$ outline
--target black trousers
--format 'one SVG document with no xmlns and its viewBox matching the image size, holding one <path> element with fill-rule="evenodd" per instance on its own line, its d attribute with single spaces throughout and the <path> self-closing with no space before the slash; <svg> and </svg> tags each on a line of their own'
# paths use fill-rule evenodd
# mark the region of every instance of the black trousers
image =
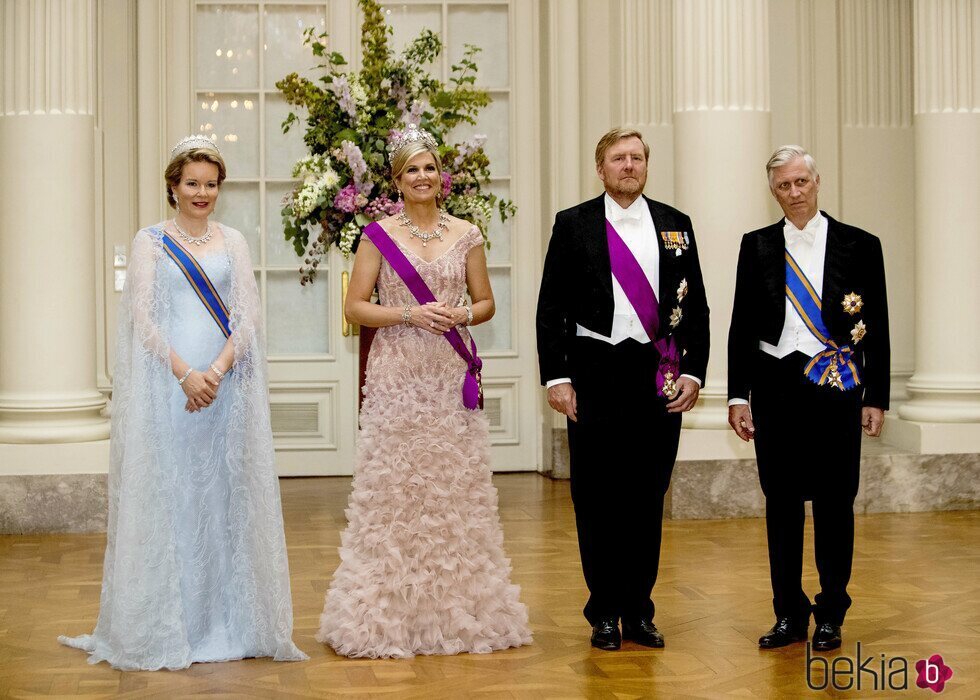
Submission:
<svg viewBox="0 0 980 700">
<path fill-rule="evenodd" d="M 652 620 L 655 610 L 651 595 L 659 567 L 664 499 L 676 456 L 682 416 L 665 412 L 666 399 L 656 396 L 655 375 L 659 357 L 652 345 L 627 340 L 615 346 L 593 339 L 578 337 L 574 342 L 571 360 L 573 385 L 577 398 L 577 422 L 568 421 L 572 494 L 583 570 L 590 596 L 583 612 L 591 625 L 600 617 Z"/>
<path fill-rule="evenodd" d="M 816 621 L 841 624 L 852 601 L 846 591 L 852 568 L 854 530 L 853 503 L 858 489 L 861 439 L 861 389 L 844 392 L 828 386 L 817 386 L 804 377 L 803 369 L 809 358 L 797 352 L 779 360 L 760 352 L 751 400 L 756 433 L 755 442 L 761 485 L 766 498 L 766 520 L 774 610 L 777 617 L 790 617 L 798 621 L 808 620 L 812 610 Z M 821 589 L 813 606 L 801 586 L 805 512 L 804 503 L 812 500 L 815 557 Z"/>
</svg>

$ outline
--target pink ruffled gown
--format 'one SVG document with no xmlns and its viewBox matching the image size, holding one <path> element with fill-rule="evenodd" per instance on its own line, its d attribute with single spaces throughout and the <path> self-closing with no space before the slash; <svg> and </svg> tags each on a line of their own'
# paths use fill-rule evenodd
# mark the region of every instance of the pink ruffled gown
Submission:
<svg viewBox="0 0 980 700">
<path fill-rule="evenodd" d="M 341 563 L 328 590 L 317 639 L 332 646 L 338 654 L 354 657 L 409 657 L 416 654 L 484 653 L 531 643 L 526 607 L 519 600 L 520 587 L 510 582 L 510 563 L 505 555 L 489 461 L 488 421 L 482 411 L 466 410 L 460 396 L 465 365 L 444 337 L 400 324 L 378 330 L 368 359 L 354 479 L 340 551 Z M 475 226 L 437 259 L 427 263 L 406 249 L 406 254 L 437 298 L 455 306 L 465 291 L 465 261 L 468 250 L 484 242 Z M 418 303 L 385 260 L 378 276 L 379 299 L 384 306 L 402 307 Z"/>
</svg>

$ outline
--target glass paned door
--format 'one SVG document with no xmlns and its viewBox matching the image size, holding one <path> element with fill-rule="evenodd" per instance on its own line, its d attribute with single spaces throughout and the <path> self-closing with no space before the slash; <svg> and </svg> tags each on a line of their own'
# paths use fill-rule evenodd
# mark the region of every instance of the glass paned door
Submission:
<svg viewBox="0 0 980 700">
<path fill-rule="evenodd" d="M 216 140 L 229 168 L 216 213 L 219 220 L 242 231 L 250 245 L 255 275 L 262 297 L 270 371 L 270 399 L 279 470 L 283 474 L 351 474 L 356 416 L 357 337 L 342 334 L 341 281 L 346 265 L 336 253 L 323 262 L 314 285 L 300 286 L 298 270 L 300 260 L 283 237 L 280 200 L 294 185 L 291 175 L 294 162 L 306 154 L 301 124 L 284 135 L 280 126 L 289 110 L 274 83 L 292 71 L 310 74 L 315 61 L 302 42 L 303 29 L 312 25 L 323 31 L 329 30 L 331 2 L 197 2 L 195 5 L 194 127 Z"/>
</svg>

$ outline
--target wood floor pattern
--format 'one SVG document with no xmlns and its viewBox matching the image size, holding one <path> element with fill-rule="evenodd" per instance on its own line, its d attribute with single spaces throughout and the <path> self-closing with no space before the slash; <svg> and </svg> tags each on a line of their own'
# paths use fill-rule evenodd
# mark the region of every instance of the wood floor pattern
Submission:
<svg viewBox="0 0 980 700">
<path fill-rule="evenodd" d="M 863 657 L 874 656 L 871 668 L 879 668 L 881 654 L 910 659 L 909 690 L 902 692 L 868 692 L 870 676 L 864 675 L 862 693 L 808 690 L 804 645 L 763 653 L 755 641 L 772 623 L 764 525 L 762 519 L 666 522 L 661 573 L 655 592 L 656 621 L 668 640 L 665 650 L 648 650 L 628 644 L 619 652 L 599 652 L 588 646 L 588 628 L 580 612 L 586 593 L 580 570 L 569 486 L 531 473 L 496 476 L 507 549 L 531 617 L 534 645 L 490 654 L 391 660 L 353 660 L 339 657 L 313 639 L 328 579 L 338 562 L 337 549 L 350 482 L 347 478 L 285 479 L 282 486 L 295 615 L 295 641 L 312 659 L 303 663 L 276 663 L 263 659 L 217 664 L 197 664 L 182 672 L 120 673 L 103 664 L 89 666 L 83 652 L 57 645 L 57 635 L 90 632 L 97 617 L 104 535 L 0 536 L 0 697 L 56 696 L 155 698 L 193 697 L 236 698 L 376 697 L 383 698 L 592 698 L 851 697 L 932 697 L 930 691 L 915 688 L 914 661 L 939 652 L 955 672 L 942 697 L 978 697 L 980 688 L 980 511 L 858 516 L 852 595 L 855 601 L 844 628 L 844 647 L 835 656 L 855 657 L 855 642 L 861 640 Z M 806 590 L 812 595 L 817 587 L 812 561 L 812 531 L 807 530 Z"/>
</svg>

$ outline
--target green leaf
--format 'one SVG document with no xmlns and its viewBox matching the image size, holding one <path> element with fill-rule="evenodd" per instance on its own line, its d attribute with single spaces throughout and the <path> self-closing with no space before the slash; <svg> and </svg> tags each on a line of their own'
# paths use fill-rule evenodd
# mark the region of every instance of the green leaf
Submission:
<svg viewBox="0 0 980 700">
<path fill-rule="evenodd" d="M 344 141 L 349 141 L 357 143 L 358 137 L 358 133 L 349 127 L 338 132 L 333 138 L 334 142 L 338 144 L 338 145 Z"/>
</svg>

